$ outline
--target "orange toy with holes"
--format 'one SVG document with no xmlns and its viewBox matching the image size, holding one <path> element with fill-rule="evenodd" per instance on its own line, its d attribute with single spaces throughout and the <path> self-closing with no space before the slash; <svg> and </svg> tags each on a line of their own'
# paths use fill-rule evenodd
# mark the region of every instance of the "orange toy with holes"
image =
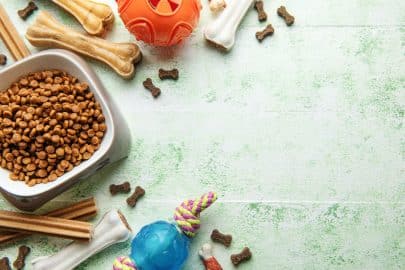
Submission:
<svg viewBox="0 0 405 270">
<path fill-rule="evenodd" d="M 179 43 L 189 36 L 198 23 L 201 7 L 200 0 L 117 0 L 120 15 L 124 23 L 129 31 L 134 34 L 137 39 L 149 44 L 157 46 L 171 46 Z"/>
</svg>

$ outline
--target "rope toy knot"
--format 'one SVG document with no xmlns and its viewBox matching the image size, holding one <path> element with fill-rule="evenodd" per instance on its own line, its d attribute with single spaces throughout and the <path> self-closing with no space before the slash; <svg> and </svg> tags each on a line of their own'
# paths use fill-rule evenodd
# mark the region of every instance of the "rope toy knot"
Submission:
<svg viewBox="0 0 405 270">
<path fill-rule="evenodd" d="M 213 192 L 208 192 L 210 193 L 205 194 L 199 198 L 194 200 L 187 200 L 183 202 L 180 206 L 175 209 L 174 219 L 183 232 L 185 234 L 189 237 L 194 237 L 200 227 L 201 222 L 200 221 L 200 213 L 212 205 L 217 199 L 217 194 Z"/>
<path fill-rule="evenodd" d="M 125 256 L 121 256 L 117 258 L 116 258 L 113 264 L 113 270 L 137 270 L 134 263 L 129 257 Z"/>
</svg>

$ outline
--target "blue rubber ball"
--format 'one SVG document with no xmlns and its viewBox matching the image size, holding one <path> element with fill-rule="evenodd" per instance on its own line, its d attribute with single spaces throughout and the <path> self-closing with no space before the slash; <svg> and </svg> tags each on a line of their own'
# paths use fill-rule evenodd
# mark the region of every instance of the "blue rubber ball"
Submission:
<svg viewBox="0 0 405 270">
<path fill-rule="evenodd" d="M 190 242 L 189 238 L 179 231 L 176 225 L 163 221 L 157 221 L 157 222 L 144 226 L 132 241 L 131 258 L 135 261 L 136 265 L 139 270 L 180 270 L 182 267 L 188 256 L 188 251 Z"/>
</svg>

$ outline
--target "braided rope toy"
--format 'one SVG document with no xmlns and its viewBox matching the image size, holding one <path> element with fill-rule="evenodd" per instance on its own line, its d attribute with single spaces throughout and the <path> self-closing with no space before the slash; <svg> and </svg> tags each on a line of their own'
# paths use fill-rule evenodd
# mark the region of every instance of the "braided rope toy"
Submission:
<svg viewBox="0 0 405 270">
<path fill-rule="evenodd" d="M 164 221 L 158 221 L 143 227 L 135 237 L 131 244 L 131 252 L 130 257 L 119 257 L 114 262 L 113 270 L 180 270 L 187 258 L 189 247 L 191 240 L 196 234 L 201 225 L 200 214 L 217 200 L 217 194 L 212 191 L 194 200 L 187 200 L 183 202 L 175 209 L 174 218 L 175 223 L 171 223 Z"/>
</svg>

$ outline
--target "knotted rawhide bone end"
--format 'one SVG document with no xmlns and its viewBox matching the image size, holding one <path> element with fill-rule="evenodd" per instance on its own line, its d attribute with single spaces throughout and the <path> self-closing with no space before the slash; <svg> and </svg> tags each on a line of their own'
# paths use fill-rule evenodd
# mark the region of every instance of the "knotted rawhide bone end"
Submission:
<svg viewBox="0 0 405 270">
<path fill-rule="evenodd" d="M 124 182 L 124 183 L 117 185 L 114 184 L 110 185 L 109 190 L 110 188 L 110 193 L 113 195 L 115 195 L 119 193 L 127 193 L 131 191 L 130 183 L 128 182 Z"/>
<path fill-rule="evenodd" d="M 0 65 L 6 65 L 7 61 L 7 59 L 6 55 L 2 54 L 0 54 Z"/>
<path fill-rule="evenodd" d="M 153 81 L 149 78 L 147 78 L 143 83 L 143 85 L 146 89 L 150 91 L 153 97 L 156 98 L 161 94 L 161 92 L 160 88 L 156 87 L 153 83 Z"/>
<path fill-rule="evenodd" d="M 286 6 L 280 6 L 277 10 L 277 14 L 284 19 L 287 25 L 287 26 L 291 26 L 294 23 L 295 19 L 291 14 L 289 14 L 285 7 Z"/>
<path fill-rule="evenodd" d="M 231 255 L 231 261 L 233 265 L 237 266 L 241 263 L 250 260 L 252 256 L 252 254 L 249 248 L 247 247 L 245 247 L 239 254 L 235 254 Z"/>
<path fill-rule="evenodd" d="M 20 270 L 24 268 L 25 264 L 25 260 L 29 253 L 30 253 L 31 249 L 27 246 L 24 245 L 19 247 L 19 251 L 17 259 L 14 261 L 13 266 L 18 270 Z"/>
<path fill-rule="evenodd" d="M 32 1 L 30 1 L 27 6 L 23 9 L 22 9 L 17 12 L 20 18 L 23 18 L 21 19 L 26 20 L 34 11 L 38 9 L 37 5 Z"/>
<path fill-rule="evenodd" d="M 11 270 L 11 267 L 10 266 L 8 257 L 2 257 L 4 258 L 0 259 L 0 270 Z"/>
<path fill-rule="evenodd" d="M 264 5 L 263 1 L 259 0 L 260 1 L 256 1 L 254 6 L 258 13 L 258 19 L 261 23 L 262 22 L 267 20 L 267 15 L 265 11 L 264 10 Z"/>
<path fill-rule="evenodd" d="M 132 208 L 136 206 L 138 200 L 145 195 L 145 191 L 142 187 L 138 186 L 137 186 L 133 194 L 128 198 L 127 199 L 127 204 L 132 207 Z"/>
<path fill-rule="evenodd" d="M 274 31 L 274 29 L 270 23 L 265 29 L 261 31 L 256 33 L 256 37 L 259 42 L 261 42 L 268 36 L 273 35 Z"/>
<path fill-rule="evenodd" d="M 220 232 L 219 230 L 215 229 L 214 229 L 211 234 L 211 237 L 212 241 L 220 243 L 227 247 L 228 247 L 231 245 L 232 239 L 232 235 L 227 235 Z"/>
<path fill-rule="evenodd" d="M 161 80 L 170 79 L 174 80 L 178 80 L 179 77 L 179 73 L 178 69 L 175 68 L 171 70 L 167 70 L 160 68 L 159 71 L 159 77 Z"/>
</svg>

